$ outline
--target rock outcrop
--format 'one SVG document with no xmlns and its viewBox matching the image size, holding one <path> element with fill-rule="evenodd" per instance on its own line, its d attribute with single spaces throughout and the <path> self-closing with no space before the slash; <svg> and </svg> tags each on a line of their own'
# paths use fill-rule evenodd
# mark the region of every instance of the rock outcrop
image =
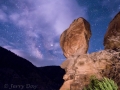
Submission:
<svg viewBox="0 0 120 90">
<path fill-rule="evenodd" d="M 108 30 L 104 38 L 104 42 L 105 50 L 99 51 L 100 52 L 95 52 L 90 54 L 86 54 L 88 47 L 88 43 L 91 35 L 90 26 L 88 22 L 82 18 L 80 18 L 74 21 L 67 30 L 63 32 L 60 38 L 60 44 L 62 48 L 64 55 L 68 58 L 62 63 L 61 68 L 65 69 L 66 73 L 63 78 L 64 80 L 64 82 L 60 89 L 61 90 L 81 90 L 90 83 L 90 78 L 91 76 L 95 76 L 98 78 L 96 79 L 101 79 L 104 77 L 110 78 L 110 79 L 114 80 L 117 84 L 119 88 L 118 90 L 120 90 L 120 12 L 119 12 L 110 23 L 108 29 Z"/>
<path fill-rule="evenodd" d="M 102 77 L 106 77 L 110 78 L 115 81 L 118 85 L 119 86 L 119 90 L 120 90 L 120 52 L 117 52 L 113 50 L 104 50 L 102 51 L 101 51 L 89 54 L 80 55 L 76 55 L 71 57 L 66 60 L 65 61 L 61 66 L 64 70 L 65 68 L 66 73 L 63 78 L 65 81 L 60 90 L 82 90 L 84 86 L 88 85 L 90 81 L 90 77 L 93 75 L 97 77 L 98 79 L 102 79 Z"/>
<path fill-rule="evenodd" d="M 68 29 L 63 32 L 60 38 L 60 45 L 63 51 L 65 57 L 67 58 L 71 56 L 72 55 L 79 53 L 79 54 L 83 54 L 87 53 L 89 40 L 91 35 L 90 25 L 86 20 L 82 18 L 77 18 L 79 19 L 74 20 Z"/>
<path fill-rule="evenodd" d="M 120 12 L 119 12 L 110 23 L 108 27 L 107 33 L 106 34 L 104 38 L 104 43 L 105 49 L 111 49 L 116 50 L 120 49 Z"/>
</svg>

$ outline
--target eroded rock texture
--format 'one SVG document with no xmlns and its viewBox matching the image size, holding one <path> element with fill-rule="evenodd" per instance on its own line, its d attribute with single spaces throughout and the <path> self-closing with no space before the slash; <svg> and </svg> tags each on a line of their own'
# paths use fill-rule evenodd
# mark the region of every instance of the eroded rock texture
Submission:
<svg viewBox="0 0 120 90">
<path fill-rule="evenodd" d="M 105 50 L 101 51 L 89 54 L 79 55 L 75 55 L 70 57 L 65 60 L 61 66 L 64 70 L 65 68 L 66 73 L 63 78 L 65 80 L 64 83 L 60 89 L 61 90 L 82 90 L 84 86 L 88 85 L 89 83 L 90 78 L 93 74 L 94 75 L 99 79 L 103 78 L 101 77 L 106 77 L 110 78 L 116 82 L 118 84 L 119 88 L 118 90 L 120 90 L 120 52 L 117 52 L 113 50 Z"/>
<path fill-rule="evenodd" d="M 64 55 L 64 56 L 68 58 L 69 57 L 77 52 L 79 52 L 79 54 L 83 54 L 87 53 L 89 40 L 91 35 L 90 25 L 86 20 L 82 18 L 79 18 L 73 21 L 73 22 L 68 29 L 63 32 L 60 38 L 60 45 L 63 51 Z"/>
<path fill-rule="evenodd" d="M 120 49 L 120 12 L 119 12 L 110 23 L 108 27 L 107 33 L 106 34 L 104 38 L 104 43 L 105 49 L 109 49 L 118 50 Z"/>
</svg>

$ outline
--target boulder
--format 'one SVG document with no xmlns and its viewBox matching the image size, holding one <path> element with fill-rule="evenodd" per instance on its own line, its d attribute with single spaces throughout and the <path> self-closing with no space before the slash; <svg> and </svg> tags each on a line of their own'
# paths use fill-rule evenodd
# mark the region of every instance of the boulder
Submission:
<svg viewBox="0 0 120 90">
<path fill-rule="evenodd" d="M 110 23 L 108 27 L 108 29 L 105 35 L 104 40 L 104 48 L 107 49 L 120 50 L 120 11 L 113 19 Z"/>
<path fill-rule="evenodd" d="M 65 57 L 67 58 L 75 54 L 83 54 L 87 53 L 88 48 L 89 44 L 89 40 L 91 36 L 90 24 L 83 18 L 79 18 L 75 20 L 74 20 L 68 29 L 63 32 L 60 37 L 60 45 L 63 51 Z"/>
</svg>

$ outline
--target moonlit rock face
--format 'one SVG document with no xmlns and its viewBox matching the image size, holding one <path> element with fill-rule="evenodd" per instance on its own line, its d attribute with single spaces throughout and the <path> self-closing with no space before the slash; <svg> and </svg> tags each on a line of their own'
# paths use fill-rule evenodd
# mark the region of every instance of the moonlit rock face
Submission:
<svg viewBox="0 0 120 90">
<path fill-rule="evenodd" d="M 105 33 L 104 42 L 105 49 L 111 49 L 116 50 L 120 49 L 120 12 L 119 12 L 110 23 L 106 34 Z"/>
<path fill-rule="evenodd" d="M 86 20 L 82 18 L 79 18 L 73 21 L 73 22 L 68 29 L 64 31 L 61 35 L 60 40 L 60 45 L 63 51 L 65 57 L 67 58 L 71 56 L 72 55 L 79 54 L 83 54 L 87 53 L 89 42 L 89 41 L 91 34 L 90 25 Z"/>
</svg>

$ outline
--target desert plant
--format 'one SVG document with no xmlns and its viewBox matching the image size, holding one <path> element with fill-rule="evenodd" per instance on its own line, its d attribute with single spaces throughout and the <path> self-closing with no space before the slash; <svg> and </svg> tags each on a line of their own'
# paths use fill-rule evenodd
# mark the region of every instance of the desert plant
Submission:
<svg viewBox="0 0 120 90">
<path fill-rule="evenodd" d="M 90 83 L 86 88 L 85 86 L 83 90 L 117 90 L 118 88 L 117 84 L 112 80 L 108 78 L 104 77 L 102 80 L 98 80 L 95 76 L 92 76 L 90 82 Z"/>
</svg>

